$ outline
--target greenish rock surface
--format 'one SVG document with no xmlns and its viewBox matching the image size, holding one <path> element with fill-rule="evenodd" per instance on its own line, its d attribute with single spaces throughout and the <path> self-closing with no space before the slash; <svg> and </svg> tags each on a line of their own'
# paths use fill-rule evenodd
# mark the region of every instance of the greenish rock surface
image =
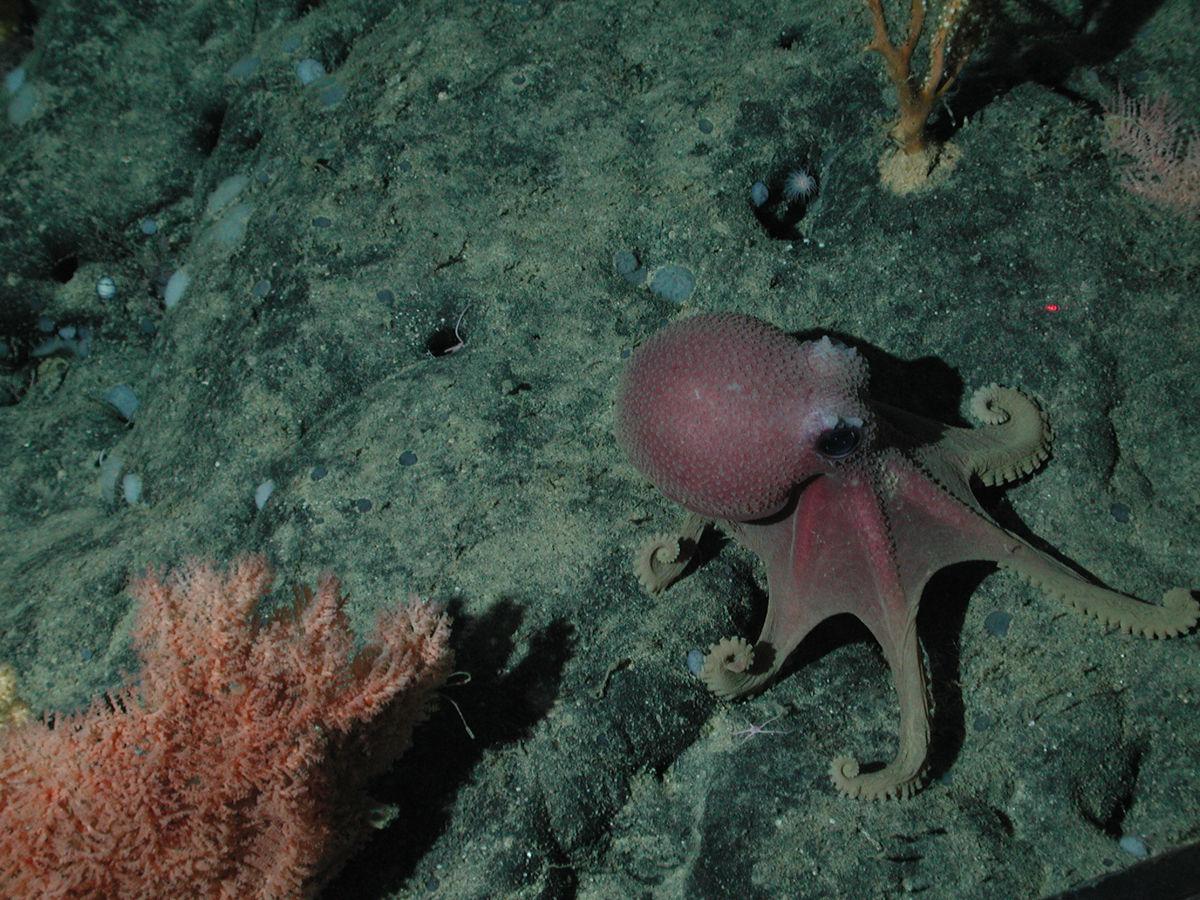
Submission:
<svg viewBox="0 0 1200 900">
<path fill-rule="evenodd" d="M 710 698 L 686 667 L 687 652 L 732 633 L 755 635 L 766 597 L 758 561 L 729 543 L 658 599 L 643 594 L 630 567 L 633 549 L 679 515 L 624 460 L 612 436 L 612 397 L 626 354 L 666 321 L 698 311 L 744 311 L 798 333 L 832 333 L 892 363 L 882 395 L 907 408 L 965 421 L 971 389 L 995 381 L 1029 390 L 1051 414 L 1057 441 L 1045 470 L 986 501 L 1110 586 L 1155 601 L 1168 586 L 1200 586 L 1200 454 L 1197 449 L 1200 234 L 1195 223 L 1125 192 L 1100 114 L 1118 79 L 1141 97 L 1169 91 L 1183 111 L 1200 108 L 1194 10 L 1181 0 L 1088 30 L 1065 0 L 1035 23 L 1014 3 L 949 100 L 961 161 L 933 192 L 898 199 L 880 188 L 876 168 L 894 104 L 861 4 L 796 3 L 382 3 L 44 2 L 23 61 L 38 101 L 23 123 L 0 122 L 0 424 L 0 661 L 12 664 L 33 709 L 75 709 L 116 684 L 131 665 L 129 578 L 186 557 L 265 552 L 279 569 L 278 593 L 333 569 L 348 588 L 356 626 L 412 591 L 450 607 L 464 685 L 453 686 L 378 795 L 396 809 L 330 889 L 330 897 L 1037 897 L 1135 863 L 1117 840 L 1139 834 L 1152 855 L 1200 839 L 1200 681 L 1196 634 L 1157 643 L 1104 632 L 1013 577 L 983 567 L 951 571 L 929 587 L 921 619 L 937 707 L 932 783 L 907 803 L 867 803 L 840 798 L 826 776 L 833 755 L 885 760 L 894 749 L 896 706 L 885 662 L 862 628 L 835 621 L 804 645 L 786 675 L 755 700 L 726 707 Z M 817 160 L 820 192 L 795 222 L 763 222 L 747 202 L 752 183 L 780 177 L 801 159 Z M 613 269 L 619 250 L 649 268 L 675 263 L 696 276 L 682 308 Z M 91 355 L 31 358 L 39 319 L 93 329 Z M 100 498 L 100 463 L 112 455 L 143 480 L 139 505 Z M 100 402 L 112 384 L 128 384 L 142 403 L 131 425 Z M 426 347 L 463 312 L 460 348 L 436 357 Z M 166 278 L 185 265 L 192 281 L 176 307 L 162 308 Z M 323 63 L 330 82 L 301 87 L 294 66 L 308 56 Z M 94 293 L 104 274 L 123 287 L 107 306 Z M 1003 637 L 983 627 L 997 609 L 1012 616 Z M 254 489 L 269 478 L 277 487 L 259 511 Z M 770 719 L 770 734 L 737 735 Z"/>
</svg>

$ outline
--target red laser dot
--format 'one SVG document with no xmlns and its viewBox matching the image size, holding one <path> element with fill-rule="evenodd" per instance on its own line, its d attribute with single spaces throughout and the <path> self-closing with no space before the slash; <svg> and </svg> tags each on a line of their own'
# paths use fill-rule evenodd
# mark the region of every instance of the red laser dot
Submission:
<svg viewBox="0 0 1200 900">
<path fill-rule="evenodd" d="M 1060 310 L 1060 306 L 1055 303 L 1048 303 L 1044 305 L 1043 310 L 1048 313 L 1056 313 Z"/>
</svg>

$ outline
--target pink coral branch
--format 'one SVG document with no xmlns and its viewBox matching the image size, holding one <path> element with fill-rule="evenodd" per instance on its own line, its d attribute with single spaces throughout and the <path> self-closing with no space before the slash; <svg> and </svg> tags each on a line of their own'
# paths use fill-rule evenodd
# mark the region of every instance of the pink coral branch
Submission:
<svg viewBox="0 0 1200 900">
<path fill-rule="evenodd" d="M 328 876 L 366 829 L 365 783 L 407 749 L 413 727 L 452 667 L 447 620 L 436 607 L 414 600 L 378 617 L 374 642 L 356 656 L 337 579 L 326 575 L 313 592 L 299 591 L 295 610 L 259 626 L 254 613 L 271 585 L 271 569 L 261 557 L 246 557 L 221 574 L 211 563 L 192 562 L 171 576 L 150 573 L 131 586 L 140 603 L 134 642 L 142 661 L 140 680 L 81 713 L 10 729 L 0 747 L 0 896 L 29 897 L 295 896 L 310 893 Z"/>
<path fill-rule="evenodd" d="M 1105 119 L 1112 147 L 1129 158 L 1121 170 L 1121 183 L 1128 191 L 1156 203 L 1173 209 L 1193 219 L 1200 218 L 1200 135 L 1194 125 L 1187 123 L 1169 95 L 1164 94 L 1155 99 L 1135 98 L 1118 89 L 1116 96 L 1107 104 Z"/>
</svg>

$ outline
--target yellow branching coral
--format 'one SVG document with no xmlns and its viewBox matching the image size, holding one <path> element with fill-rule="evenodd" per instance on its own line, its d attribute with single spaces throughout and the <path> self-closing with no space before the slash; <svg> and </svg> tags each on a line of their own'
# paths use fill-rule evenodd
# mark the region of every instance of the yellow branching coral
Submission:
<svg viewBox="0 0 1200 900">
<path fill-rule="evenodd" d="M 950 164 L 955 157 L 952 152 L 942 159 L 942 149 L 928 134 L 928 121 L 936 105 L 956 81 L 972 52 L 982 40 L 984 29 L 991 14 L 991 0 L 940 0 L 928 39 L 929 66 L 923 80 L 912 71 L 911 61 L 924 30 L 931 0 L 911 0 L 907 32 L 902 43 L 893 43 L 889 33 L 882 0 L 866 0 L 872 18 L 873 36 L 865 49 L 877 52 L 883 57 L 888 75 L 897 90 L 899 117 L 890 133 L 898 148 L 881 159 L 880 170 L 884 183 L 898 193 L 906 193 L 923 186 L 938 163 Z"/>
</svg>

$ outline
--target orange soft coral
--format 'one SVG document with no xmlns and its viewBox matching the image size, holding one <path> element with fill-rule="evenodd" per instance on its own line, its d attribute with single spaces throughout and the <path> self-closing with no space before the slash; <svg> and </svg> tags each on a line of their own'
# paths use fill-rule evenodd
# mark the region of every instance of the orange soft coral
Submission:
<svg viewBox="0 0 1200 900">
<path fill-rule="evenodd" d="M 379 616 L 373 643 L 355 655 L 337 581 L 326 575 L 315 593 L 299 590 L 294 608 L 266 623 L 255 622 L 256 607 L 270 587 L 271 571 L 262 557 L 241 558 L 224 574 L 199 561 L 168 577 L 148 574 L 131 589 L 141 603 L 134 644 L 143 661 L 140 680 L 82 713 L 13 728 L 0 743 L 0 896 L 288 897 L 311 892 L 337 866 L 366 826 L 365 782 L 402 754 L 433 690 L 443 683 L 452 666 L 447 619 L 426 602 L 404 604 Z"/>
</svg>

